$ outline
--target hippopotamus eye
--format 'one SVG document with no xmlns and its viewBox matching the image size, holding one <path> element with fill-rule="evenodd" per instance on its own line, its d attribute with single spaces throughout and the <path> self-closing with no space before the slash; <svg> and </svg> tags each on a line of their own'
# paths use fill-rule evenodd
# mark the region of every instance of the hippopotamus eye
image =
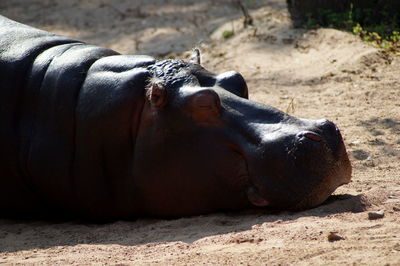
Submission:
<svg viewBox="0 0 400 266">
<path fill-rule="evenodd" d="M 165 87 L 161 84 L 153 81 L 147 89 L 146 94 L 147 98 L 153 107 L 154 106 L 160 108 L 166 105 L 167 102 L 166 91 Z"/>
<path fill-rule="evenodd" d="M 191 96 L 189 101 L 190 111 L 192 118 L 196 121 L 208 124 L 215 124 L 220 114 L 221 103 L 218 94 L 214 91 L 210 89 L 206 89 L 197 92 Z"/>
</svg>

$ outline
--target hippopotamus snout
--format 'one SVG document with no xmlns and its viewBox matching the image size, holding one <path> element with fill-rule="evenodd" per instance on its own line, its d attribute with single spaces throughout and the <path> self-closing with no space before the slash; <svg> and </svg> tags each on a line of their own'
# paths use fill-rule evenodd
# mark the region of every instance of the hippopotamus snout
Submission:
<svg viewBox="0 0 400 266">
<path fill-rule="evenodd" d="M 351 179 L 351 165 L 345 147 L 344 141 L 340 131 L 334 123 L 325 119 L 314 121 L 315 127 L 313 130 L 299 132 L 295 138 L 295 144 L 296 148 L 293 155 L 296 169 L 301 169 L 302 173 L 307 173 L 314 176 L 313 180 L 319 180 L 319 184 L 316 184 L 314 189 L 309 191 L 306 198 L 293 207 L 299 209 L 312 207 L 320 204 L 339 186 L 349 183 Z"/>
<path fill-rule="evenodd" d="M 258 159 L 262 158 L 263 164 L 258 166 L 258 170 L 252 175 L 252 184 L 247 193 L 249 199 L 255 206 L 268 206 L 280 209 L 303 209 L 313 207 L 322 203 L 338 187 L 351 181 L 351 166 L 340 131 L 335 124 L 326 119 L 316 120 L 288 118 L 283 120 L 276 125 L 270 124 L 264 124 L 262 147 L 263 152 L 258 155 Z M 279 132 L 275 129 L 279 127 Z"/>
<path fill-rule="evenodd" d="M 333 160 L 340 162 L 343 158 L 348 162 L 348 159 L 343 140 L 341 133 L 337 126 L 332 122 L 326 119 L 321 119 L 314 122 L 315 126 L 313 129 L 300 131 L 295 137 L 295 146 L 304 148 L 308 149 L 309 156 L 314 157 L 315 159 L 311 161 L 317 160 L 315 157 L 319 157 L 326 158 L 329 162 Z M 350 183 L 350 176 L 345 175 L 339 185 Z"/>
</svg>

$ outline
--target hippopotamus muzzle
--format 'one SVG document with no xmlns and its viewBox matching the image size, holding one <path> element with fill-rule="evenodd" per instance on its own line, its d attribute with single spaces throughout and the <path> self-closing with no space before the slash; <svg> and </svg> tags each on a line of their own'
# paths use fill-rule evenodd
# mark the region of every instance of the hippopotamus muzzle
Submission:
<svg viewBox="0 0 400 266">
<path fill-rule="evenodd" d="M 249 200 L 256 206 L 269 206 L 274 208 L 298 210 L 313 207 L 322 203 L 338 187 L 351 181 L 351 167 L 340 132 L 332 122 L 324 119 L 314 121 L 304 119 L 290 118 L 286 121 L 279 122 L 279 133 L 273 133 L 269 124 L 264 126 L 264 134 L 273 134 L 260 142 L 261 149 L 253 152 L 249 157 L 255 155 L 254 159 L 249 160 L 249 177 L 251 185 L 248 191 Z"/>
</svg>

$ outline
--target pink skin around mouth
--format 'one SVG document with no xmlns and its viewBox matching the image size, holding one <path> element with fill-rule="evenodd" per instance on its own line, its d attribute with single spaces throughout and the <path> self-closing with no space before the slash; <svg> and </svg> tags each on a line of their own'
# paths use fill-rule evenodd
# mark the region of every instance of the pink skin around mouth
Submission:
<svg viewBox="0 0 400 266">
<path fill-rule="evenodd" d="M 254 205 L 260 207 L 264 207 L 269 205 L 269 202 L 260 196 L 259 194 L 254 187 L 249 187 L 247 191 L 247 195 L 250 202 Z"/>
</svg>

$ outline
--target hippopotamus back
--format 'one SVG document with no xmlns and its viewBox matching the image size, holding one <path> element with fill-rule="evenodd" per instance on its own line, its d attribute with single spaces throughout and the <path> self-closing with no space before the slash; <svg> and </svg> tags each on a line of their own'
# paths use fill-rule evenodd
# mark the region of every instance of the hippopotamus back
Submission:
<svg viewBox="0 0 400 266">
<path fill-rule="evenodd" d="M 106 205 L 125 206 L 112 201 L 122 201 L 129 204 L 126 195 L 132 194 L 122 192 L 133 174 L 121 169 L 120 165 L 133 158 L 132 150 L 135 129 L 135 120 L 142 109 L 144 88 L 148 73 L 142 67 L 154 62 L 153 58 L 145 56 L 123 56 L 114 51 L 90 45 L 23 25 L 0 16 L 0 117 L 0 191 L 0 209 L 12 211 L 20 209 L 37 213 L 38 206 L 43 206 L 44 211 L 49 205 L 66 210 L 71 209 L 95 215 L 96 209 L 109 210 Z M 104 176 L 107 171 L 110 175 L 120 177 L 120 180 L 108 179 Z M 121 138 L 131 139 L 130 145 L 118 143 Z M 118 152 L 107 153 L 111 147 Z"/>
</svg>

